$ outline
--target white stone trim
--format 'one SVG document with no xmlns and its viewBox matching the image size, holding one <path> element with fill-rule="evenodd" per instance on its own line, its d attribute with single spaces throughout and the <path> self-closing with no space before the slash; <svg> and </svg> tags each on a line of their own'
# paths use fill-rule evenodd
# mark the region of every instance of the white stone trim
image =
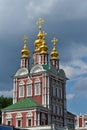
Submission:
<svg viewBox="0 0 87 130">
<path fill-rule="evenodd" d="M 39 78 L 36 78 L 34 84 L 34 95 L 41 95 L 41 82 Z M 37 94 L 37 89 L 40 89 L 39 90 Z M 38 84 L 38 88 L 37 87 L 36 85 Z"/>
<path fill-rule="evenodd" d="M 19 84 L 19 97 L 24 97 L 24 83 L 25 85 L 24 81 L 21 80 Z M 23 95 L 20 95 L 20 90 L 22 86 L 23 88 Z"/>
</svg>

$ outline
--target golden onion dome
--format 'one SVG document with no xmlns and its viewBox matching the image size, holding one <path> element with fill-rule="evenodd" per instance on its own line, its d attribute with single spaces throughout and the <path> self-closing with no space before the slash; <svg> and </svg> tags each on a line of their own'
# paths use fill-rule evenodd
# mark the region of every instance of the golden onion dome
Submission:
<svg viewBox="0 0 87 130">
<path fill-rule="evenodd" d="M 37 36 L 37 40 L 35 40 L 34 44 L 36 49 L 34 50 L 38 50 L 38 52 L 41 45 L 42 45 L 43 37 L 43 33 L 41 32 L 39 32 Z"/>
<path fill-rule="evenodd" d="M 44 54 L 42 53 L 47 54 L 48 47 L 47 47 L 45 39 L 45 35 L 48 33 L 43 32 L 43 38 L 42 45 L 40 47 L 40 53 L 42 54 Z"/>
<path fill-rule="evenodd" d="M 45 40 L 41 43 L 43 44 L 40 46 L 40 54 L 44 54 L 42 53 L 47 54 L 48 47 L 47 46 Z"/>
<path fill-rule="evenodd" d="M 34 43 L 35 47 L 35 51 L 39 51 L 40 47 L 42 44 L 43 40 L 43 36 L 42 25 L 44 22 L 45 21 L 41 18 L 40 17 L 36 23 L 37 27 L 38 25 L 39 32 L 37 36 L 37 41 L 36 39 Z"/>
<path fill-rule="evenodd" d="M 57 59 L 58 55 L 59 55 L 56 49 L 56 44 L 58 40 L 55 38 L 54 37 L 52 41 L 54 46 L 52 50 L 50 56 L 51 54 L 51 59 Z"/>
<path fill-rule="evenodd" d="M 28 38 L 27 38 L 25 35 L 23 39 L 24 43 L 24 46 L 22 50 L 21 49 L 22 57 L 22 58 L 26 58 L 29 57 L 30 50 L 27 48 L 26 42 Z"/>
</svg>

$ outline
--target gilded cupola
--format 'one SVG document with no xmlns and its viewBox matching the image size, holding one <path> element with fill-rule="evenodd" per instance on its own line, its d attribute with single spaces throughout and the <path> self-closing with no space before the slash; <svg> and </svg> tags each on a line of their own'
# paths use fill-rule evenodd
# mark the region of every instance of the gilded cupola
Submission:
<svg viewBox="0 0 87 130">
<path fill-rule="evenodd" d="M 25 35 L 23 39 L 24 43 L 24 46 L 22 50 L 21 49 L 22 57 L 23 58 L 28 58 L 30 53 L 30 51 L 27 46 L 26 43 L 28 38 L 27 38 Z"/>
<path fill-rule="evenodd" d="M 40 47 L 40 54 L 47 54 L 47 52 L 48 48 L 46 44 L 45 37 L 46 33 L 44 31 L 43 33 L 43 38 L 42 45 Z"/>
<path fill-rule="evenodd" d="M 56 49 L 56 44 L 58 40 L 55 38 L 54 39 L 53 37 L 52 42 L 54 46 L 52 50 L 50 56 L 51 54 L 51 59 L 55 59 L 53 60 L 57 59 L 59 54 L 58 53 Z"/>
<path fill-rule="evenodd" d="M 42 25 L 44 22 L 45 21 L 41 18 L 40 17 L 36 23 L 37 27 L 38 26 L 39 31 L 37 37 L 37 41 L 36 39 L 34 43 L 35 47 L 35 51 L 39 51 L 40 47 L 41 46 L 43 41 L 43 37 L 44 35 L 43 34 Z"/>
</svg>

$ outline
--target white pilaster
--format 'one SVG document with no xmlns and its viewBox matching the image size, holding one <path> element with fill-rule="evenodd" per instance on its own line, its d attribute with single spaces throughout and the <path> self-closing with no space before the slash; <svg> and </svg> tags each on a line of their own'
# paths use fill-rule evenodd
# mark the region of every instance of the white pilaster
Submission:
<svg viewBox="0 0 87 130">
<path fill-rule="evenodd" d="M 40 126 L 40 113 L 38 113 L 38 126 Z"/>
<path fill-rule="evenodd" d="M 4 112 L 2 112 L 2 126 L 4 123 Z"/>
</svg>

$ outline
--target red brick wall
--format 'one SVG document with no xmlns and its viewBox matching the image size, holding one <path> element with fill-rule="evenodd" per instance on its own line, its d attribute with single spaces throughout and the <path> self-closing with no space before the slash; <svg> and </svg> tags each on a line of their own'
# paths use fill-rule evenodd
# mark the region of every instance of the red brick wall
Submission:
<svg viewBox="0 0 87 130">
<path fill-rule="evenodd" d="M 82 127 L 82 117 L 80 117 L 79 120 L 79 127 Z"/>
</svg>

